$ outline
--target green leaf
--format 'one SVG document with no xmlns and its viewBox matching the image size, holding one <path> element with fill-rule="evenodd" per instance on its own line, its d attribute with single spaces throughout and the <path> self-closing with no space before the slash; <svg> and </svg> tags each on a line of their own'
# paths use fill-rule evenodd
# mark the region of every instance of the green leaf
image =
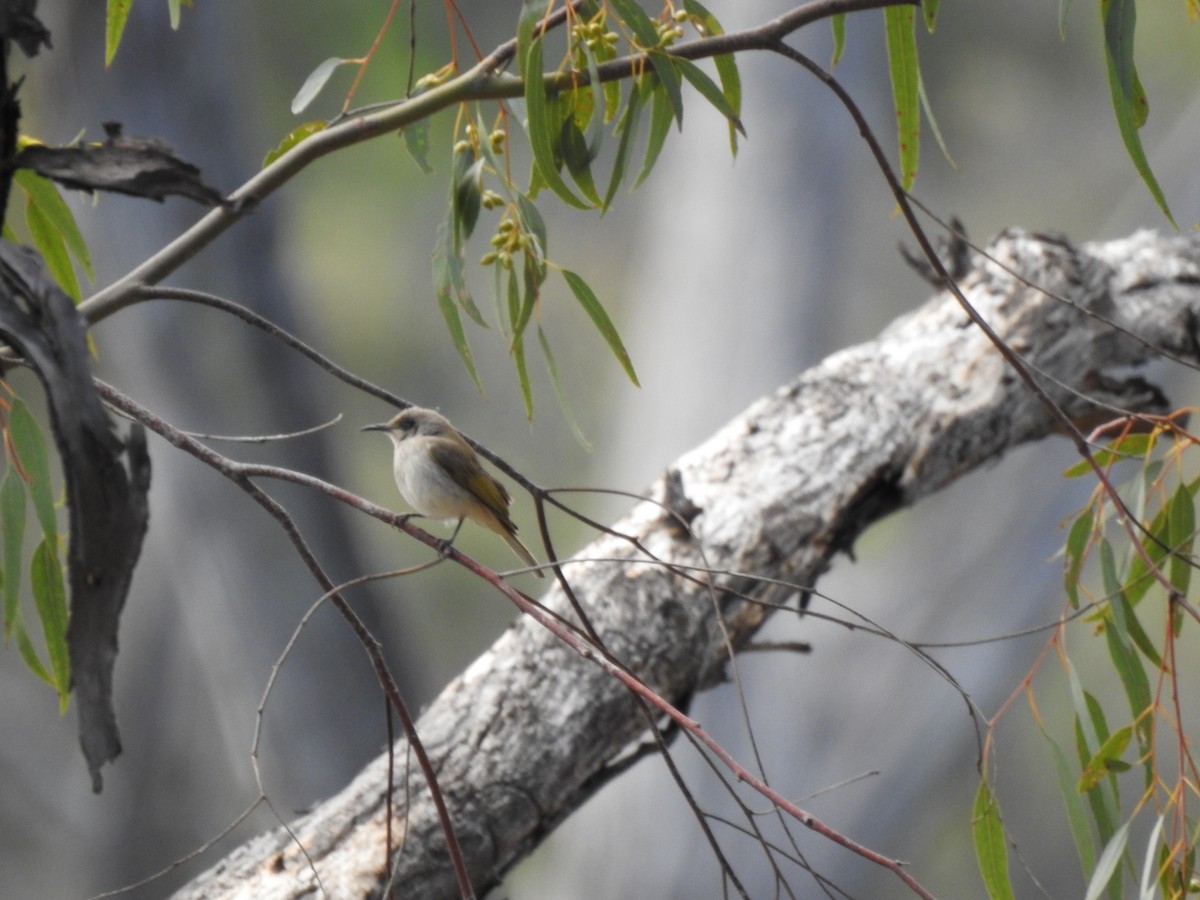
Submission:
<svg viewBox="0 0 1200 900">
<path fill-rule="evenodd" d="M 559 143 L 559 147 L 563 160 L 582 194 L 595 206 L 600 206 L 602 202 L 597 191 L 591 171 L 591 153 L 585 136 L 576 123 L 573 117 L 569 116 L 563 120 Z"/>
<path fill-rule="evenodd" d="M 555 121 L 542 76 L 542 40 L 540 36 L 533 39 L 522 67 L 525 72 L 524 87 L 529 138 L 536 169 L 543 182 L 568 204 L 580 209 L 588 209 L 592 206 L 574 194 L 561 177 L 555 155 L 555 150 L 561 124 Z"/>
<path fill-rule="evenodd" d="M 333 57 L 323 61 L 311 72 L 291 102 L 290 110 L 293 115 L 299 114 L 308 107 L 324 87 L 338 67 L 355 61 L 337 57 Z"/>
<path fill-rule="evenodd" d="M 1038 726 L 1050 747 L 1055 761 L 1055 768 L 1060 791 L 1067 814 L 1068 821 L 1084 875 L 1092 871 L 1095 861 L 1090 828 L 1082 800 L 1077 789 L 1077 780 L 1072 773 L 1066 753 L 1062 749 L 1050 736 L 1039 719 Z"/>
<path fill-rule="evenodd" d="M 521 77 L 526 78 L 529 71 L 526 66 L 527 55 L 533 39 L 534 32 L 544 20 L 551 0 L 523 0 L 518 26 L 518 59 Z M 540 73 L 540 64 L 534 71 Z"/>
<path fill-rule="evenodd" d="M 523 255 L 524 297 L 519 309 L 519 315 L 513 325 L 515 336 L 523 337 L 524 332 L 539 302 L 541 287 L 545 277 L 545 268 L 541 262 L 535 255 L 527 253 Z"/>
<path fill-rule="evenodd" d="M 41 430 L 36 421 L 23 402 L 14 399 L 9 419 L 9 432 L 22 469 L 27 477 L 26 482 L 32 498 L 36 514 L 46 540 L 55 541 L 57 534 L 57 519 L 51 482 L 49 460 Z"/>
<path fill-rule="evenodd" d="M 676 60 L 676 66 L 686 80 L 740 132 L 744 135 L 744 129 L 737 113 L 729 103 L 727 99 L 715 82 L 696 65 L 687 60 L 681 58 Z"/>
<path fill-rule="evenodd" d="M 940 0 L 922 0 L 921 4 L 924 20 L 927 30 L 931 33 L 935 32 L 937 15 L 940 5 Z"/>
<path fill-rule="evenodd" d="M 1133 734 L 1133 728 L 1127 725 L 1115 731 L 1101 747 L 1083 769 L 1079 779 L 1078 792 L 1083 793 L 1091 789 L 1118 767 L 1121 762 L 1120 758 L 1127 748 Z"/>
<path fill-rule="evenodd" d="M 429 119 L 425 118 L 412 123 L 404 127 L 401 132 L 407 152 L 425 175 L 433 174 L 434 169 L 428 161 L 428 155 L 430 147 L 429 129 L 430 131 Z"/>
<path fill-rule="evenodd" d="M 893 6 L 885 9 L 886 34 L 889 64 L 898 129 L 898 141 L 902 188 L 909 190 L 916 178 L 919 155 L 919 76 L 917 50 L 915 39 L 915 10 L 910 6 Z"/>
<path fill-rule="evenodd" d="M 918 68 L 918 88 L 920 105 L 930 126 L 930 130 L 943 156 L 953 169 L 958 169 L 957 164 L 950 153 L 948 146 L 942 135 L 932 108 L 927 96 L 922 75 Z"/>
<path fill-rule="evenodd" d="M 441 230 L 440 239 L 433 256 L 435 289 L 439 307 L 446 323 L 453 343 L 477 389 L 483 395 L 483 387 L 473 361 L 456 298 L 456 284 L 461 283 L 461 258 L 455 255 L 451 246 L 450 228 L 445 226 Z"/>
<path fill-rule="evenodd" d="M 543 218 L 532 199 L 523 194 L 517 194 L 517 204 L 523 230 L 536 238 L 538 254 L 543 261 L 547 252 L 548 242 L 547 230 Z"/>
<path fill-rule="evenodd" d="M 1122 591 L 1112 599 L 1113 614 L 1119 623 L 1119 627 L 1125 632 L 1137 647 L 1156 669 L 1161 669 L 1163 665 L 1162 659 L 1153 643 L 1137 618 L 1136 612 Z"/>
<path fill-rule="evenodd" d="M 180 25 L 181 13 L 181 0 L 168 0 L 170 28 L 177 31 Z"/>
<path fill-rule="evenodd" d="M 109 66 L 114 59 L 134 0 L 108 0 L 106 14 L 106 34 L 105 67 Z"/>
<path fill-rule="evenodd" d="M 69 208 L 61 196 L 55 183 L 28 169 L 19 169 L 14 172 L 14 180 L 46 217 L 64 241 L 72 256 L 82 269 L 89 280 L 94 280 L 95 276 L 87 245 Z"/>
<path fill-rule="evenodd" d="M 631 29 L 639 46 L 644 50 L 648 50 L 656 46 L 659 42 L 659 34 L 653 22 L 648 15 L 635 0 L 610 0 L 611 7 L 616 11 L 621 20 Z"/>
<path fill-rule="evenodd" d="M 585 44 L 583 49 L 589 80 L 589 85 L 578 90 L 579 99 L 577 105 L 581 111 L 586 108 L 587 116 L 585 120 L 575 119 L 581 130 L 586 123 L 586 140 L 589 162 L 596 159 L 602 148 L 606 122 L 611 118 L 608 108 L 609 99 L 604 95 L 604 111 L 601 115 L 596 112 L 595 107 L 597 93 L 602 91 L 597 59 L 594 51 Z"/>
<path fill-rule="evenodd" d="M 1098 861 L 1087 888 L 1084 900 L 1097 900 L 1104 892 L 1116 874 L 1125 850 L 1128 838 L 1128 832 L 1131 822 L 1127 821 L 1121 824 L 1108 841 Z"/>
<path fill-rule="evenodd" d="M 266 154 L 262 163 L 262 168 L 266 168 L 294 147 L 312 135 L 324 130 L 328 124 L 323 121 L 311 121 L 298 126 L 285 135 L 278 145 Z"/>
<path fill-rule="evenodd" d="M 53 685 L 59 693 L 61 710 L 65 711 L 70 687 L 70 665 L 67 644 L 67 632 L 68 614 L 62 566 L 58 558 L 53 540 L 43 540 L 34 551 L 30 572 L 33 597 L 45 639 Z"/>
<path fill-rule="evenodd" d="M 10 636 L 14 627 L 20 620 L 19 598 L 22 569 L 22 555 L 26 513 L 25 486 L 14 467 L 10 466 L 0 487 L 0 536 L 2 540 L 4 631 L 5 638 Z"/>
<path fill-rule="evenodd" d="M 656 80 L 651 79 L 647 82 L 651 100 L 651 119 L 650 130 L 642 168 L 634 183 L 634 188 L 638 187 L 653 169 L 669 131 L 672 119 L 670 104 L 662 87 Z"/>
<path fill-rule="evenodd" d="M 1178 229 L 1162 191 L 1149 165 L 1138 132 L 1148 117 L 1148 101 L 1137 74 L 1134 58 L 1134 39 L 1136 19 L 1136 0 L 1101 0 L 1101 10 L 1105 39 L 1105 55 L 1114 112 L 1122 139 L 1132 162 L 1164 215 L 1174 228 Z"/>
<path fill-rule="evenodd" d="M 35 246 L 41 253 L 52 276 L 61 288 L 77 303 L 81 300 L 81 290 L 72 265 L 65 241 L 38 204 L 29 199 L 26 204 L 25 213 L 31 237 Z"/>
<path fill-rule="evenodd" d="M 455 152 L 452 169 L 453 184 L 452 205 L 456 247 L 460 247 L 472 234 L 477 223 L 482 203 L 482 186 L 483 158 L 476 159 L 470 149 Z"/>
<path fill-rule="evenodd" d="M 1153 448 L 1156 442 L 1155 436 L 1148 433 L 1126 435 L 1107 446 L 1094 451 L 1092 455 L 1097 465 L 1102 468 L 1107 468 L 1115 462 L 1128 459 L 1144 460 L 1146 456 Z M 1093 468 L 1085 457 L 1064 471 L 1064 477 L 1074 478 L 1093 473 Z"/>
<path fill-rule="evenodd" d="M 514 361 L 527 419 L 532 420 L 534 412 L 532 390 L 527 368 L 524 346 L 523 327 L 517 324 L 522 319 L 528 322 L 528 315 L 522 311 L 522 307 L 533 307 L 528 297 L 522 302 L 518 279 L 515 270 L 509 270 L 508 289 L 509 318 L 513 323 L 513 337 L 509 348 Z"/>
<path fill-rule="evenodd" d="M 39 678 L 53 687 L 55 683 L 54 678 L 40 658 L 27 633 L 23 623 L 18 621 L 14 629 L 14 637 L 23 660 L 31 671 Z"/>
<path fill-rule="evenodd" d="M 714 61 L 721 83 L 723 93 L 730 107 L 735 113 L 737 121 L 731 119 L 728 125 L 731 149 L 731 153 L 736 156 L 737 150 L 737 137 L 740 132 L 744 136 L 745 132 L 740 122 L 741 100 L 741 87 L 740 76 L 734 55 L 730 54 L 715 57 Z"/>
<path fill-rule="evenodd" d="M 1146 556 L 1149 560 L 1149 566 L 1140 553 L 1135 555 L 1130 562 L 1128 574 L 1125 581 L 1124 589 L 1131 604 L 1136 606 L 1152 586 L 1158 583 L 1151 568 L 1159 569 L 1168 552 L 1170 544 L 1170 514 L 1171 508 L 1169 504 L 1158 510 L 1147 528 L 1148 534 L 1142 538 L 1141 543 Z"/>
<path fill-rule="evenodd" d="M 1167 545 L 1171 550 L 1168 575 L 1170 582 L 1183 598 L 1188 595 L 1192 566 L 1190 561 L 1196 528 L 1195 521 L 1194 500 L 1186 486 L 1181 484 L 1176 489 L 1168 505 Z"/>
<path fill-rule="evenodd" d="M 578 301 L 604 339 L 634 385 L 640 386 L 629 356 L 614 325 L 598 299 L 584 280 L 573 272 L 563 269 L 561 272 Z"/>
<path fill-rule="evenodd" d="M 630 92 L 629 99 L 616 127 L 620 135 L 617 151 L 615 156 L 610 180 L 602 206 L 602 211 L 607 211 L 611 206 L 613 200 L 625 175 L 633 146 L 637 138 L 641 112 L 644 106 L 641 93 L 635 86 Z"/>
<path fill-rule="evenodd" d="M 831 27 L 834 44 L 834 49 L 831 56 L 830 69 L 834 69 L 842 56 L 845 48 L 845 29 L 846 13 L 841 13 L 831 17 Z"/>
<path fill-rule="evenodd" d="M 1014 897 L 1008 870 L 1007 846 L 997 801 L 986 780 L 981 780 L 972 809 L 972 833 L 979 870 L 989 897 L 993 900 L 1010 900 Z"/>
<path fill-rule="evenodd" d="M 731 151 L 736 157 L 737 149 L 737 135 L 744 132 L 739 123 L 738 127 L 734 127 L 734 120 L 740 120 L 741 104 L 741 82 L 735 56 L 731 54 L 725 54 L 714 58 L 724 97 L 734 114 L 730 121 L 729 128 Z M 685 0 L 684 7 L 701 34 L 706 36 L 723 34 L 724 30 L 714 15 L 697 0 Z"/>
<path fill-rule="evenodd" d="M 539 325 L 537 333 L 546 366 L 557 401 L 577 441 L 581 446 L 590 451 L 592 446 L 583 433 L 571 411 L 559 377 L 558 370 L 547 338 L 543 330 Z"/>
<path fill-rule="evenodd" d="M 682 130 L 683 103 L 682 94 L 682 78 L 677 64 L 681 59 L 658 51 L 653 51 L 648 54 L 648 58 L 670 104 L 671 111 L 679 129 Z"/>
<path fill-rule="evenodd" d="M 1092 534 L 1094 521 L 1094 508 L 1090 505 L 1073 521 L 1065 546 L 1065 558 L 1064 587 L 1073 608 L 1078 608 L 1079 603 L 1078 593 L 1082 566 L 1085 560 Z"/>
</svg>

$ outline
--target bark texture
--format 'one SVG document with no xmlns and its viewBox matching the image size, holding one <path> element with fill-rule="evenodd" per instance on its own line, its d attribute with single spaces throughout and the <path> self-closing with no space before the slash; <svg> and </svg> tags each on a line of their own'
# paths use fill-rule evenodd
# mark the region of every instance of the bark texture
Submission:
<svg viewBox="0 0 1200 900">
<path fill-rule="evenodd" d="M 668 563 L 742 573 L 714 578 L 715 590 L 681 577 L 619 537 L 603 536 L 563 568 L 606 645 L 652 688 L 677 705 L 721 679 L 727 658 L 723 627 L 737 647 L 754 634 L 770 611 L 738 595 L 779 603 L 795 601 L 802 590 L 758 581 L 762 577 L 813 587 L 836 553 L 849 550 L 864 528 L 1027 441 L 1058 431 L 1061 423 L 1025 385 L 952 297 L 943 293 L 891 325 L 874 341 L 841 351 L 752 406 L 670 467 L 647 493 L 690 517 L 691 535 L 652 502 L 641 503 L 613 527 Z M 608 778 L 614 758 L 645 730 L 645 721 L 627 692 L 594 664 L 567 650 L 534 623 L 522 620 L 446 688 L 421 719 L 418 727 L 439 775 L 476 889 L 482 893 Z M 1115 409 L 1165 412 L 1166 398 L 1129 369 L 1165 353 L 1195 363 L 1200 292 L 1200 239 L 1141 234 L 1113 242 L 1076 247 L 1061 237 L 1010 231 L 988 248 L 1000 265 L 978 258 L 961 285 L 971 303 L 1024 360 L 1056 403 L 1085 428 L 1118 415 Z M 384 891 L 384 792 L 386 757 L 380 757 L 339 794 L 290 826 L 315 864 L 325 891 L 336 898 L 377 897 Z M 313 895 L 314 872 L 292 838 L 279 829 L 250 841 L 177 894 L 176 898 L 287 898 Z M 419 775 L 407 786 L 412 808 L 397 808 L 394 826 L 405 847 L 396 862 L 396 897 L 443 898 L 458 895 L 438 823 Z M 544 597 L 552 608 L 569 615 L 560 587 Z"/>
</svg>

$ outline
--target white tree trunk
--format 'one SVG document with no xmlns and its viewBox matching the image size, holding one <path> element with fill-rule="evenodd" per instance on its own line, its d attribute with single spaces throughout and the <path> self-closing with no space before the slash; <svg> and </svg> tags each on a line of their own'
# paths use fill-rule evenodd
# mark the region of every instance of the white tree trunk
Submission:
<svg viewBox="0 0 1200 900">
<path fill-rule="evenodd" d="M 673 465 L 646 493 L 691 517 L 690 535 L 655 502 L 642 502 L 615 526 L 662 561 L 652 560 L 622 537 L 602 536 L 562 568 L 607 647 L 654 690 L 676 705 L 721 680 L 727 657 L 726 633 L 735 648 L 747 642 L 771 611 L 746 599 L 793 603 L 872 522 L 927 495 L 1015 446 L 1059 431 L 1060 423 L 1018 377 L 950 295 L 941 293 L 869 342 L 840 352 L 751 407 Z M 598 666 L 567 649 L 534 622 L 523 618 L 443 691 L 418 722 L 418 730 L 433 760 L 477 891 L 491 886 L 615 771 L 606 769 L 645 729 L 645 720 L 628 692 Z M 1126 410 L 1166 412 L 1163 394 L 1127 369 L 1165 353 L 1197 361 L 1196 317 L 1200 306 L 1200 240 L 1143 234 L 1077 249 L 1061 238 L 1010 231 L 988 249 L 1004 267 L 979 259 L 960 284 L 972 304 L 1027 363 L 1045 389 L 1084 431 Z M 377 897 L 385 881 L 384 756 L 369 765 L 345 790 L 292 824 L 331 897 Z M 247 843 L 175 895 L 179 898 L 282 898 L 311 896 L 315 878 L 306 858 L 286 831 L 278 829 Z M 418 773 L 396 790 L 397 897 L 444 898 L 458 895 L 437 817 Z M 667 564 L 742 573 L 716 576 L 713 590 L 668 569 Z M 561 587 L 554 587 L 543 602 L 570 617 Z M 396 747 L 397 769 L 404 772 L 405 747 Z M 726 357 L 712 364 L 735 367 L 739 360 Z"/>
</svg>

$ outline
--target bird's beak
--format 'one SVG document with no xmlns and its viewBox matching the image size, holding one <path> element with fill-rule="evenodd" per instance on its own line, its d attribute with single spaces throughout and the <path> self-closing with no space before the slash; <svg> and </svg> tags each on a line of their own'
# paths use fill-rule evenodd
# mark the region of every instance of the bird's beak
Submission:
<svg viewBox="0 0 1200 900">
<path fill-rule="evenodd" d="M 370 431 L 382 431 L 386 432 L 391 430 L 387 423 L 377 423 L 364 426 L 359 430 L 363 432 Z"/>
</svg>

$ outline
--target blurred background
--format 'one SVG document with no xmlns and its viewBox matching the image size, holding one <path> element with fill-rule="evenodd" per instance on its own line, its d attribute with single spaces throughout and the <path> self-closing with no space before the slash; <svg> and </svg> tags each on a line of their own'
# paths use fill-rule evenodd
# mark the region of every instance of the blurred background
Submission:
<svg viewBox="0 0 1200 900">
<path fill-rule="evenodd" d="M 543 197 L 552 260 L 583 275 L 606 303 L 631 352 L 643 387 L 631 387 L 561 282 L 552 282 L 541 309 L 573 411 L 592 448 L 575 441 L 531 347 L 538 415 L 528 423 L 498 331 L 470 331 L 487 394 L 481 398 L 455 355 L 433 297 L 430 257 L 447 198 L 448 151 L 431 154 L 436 174 L 423 175 L 391 136 L 317 162 L 166 282 L 217 293 L 252 307 L 364 377 L 444 414 L 542 484 L 640 490 L 670 462 L 753 401 L 838 349 L 870 338 L 930 293 L 895 251 L 906 230 L 852 123 L 832 97 L 794 64 L 761 54 L 741 57 L 747 138 L 731 160 L 723 121 L 689 92 L 684 133 L 672 133 L 655 174 L 601 219 Z M 213 472 L 154 438 L 151 528 L 123 620 L 115 686 L 124 750 L 94 797 L 77 742 L 74 710 L 60 720 L 52 693 L 27 673 L 13 645 L 0 648 L 0 896 L 82 899 L 150 876 L 216 834 L 256 797 L 249 756 L 258 706 L 272 666 L 318 591 L 269 517 Z M 985 241 L 1007 226 L 1060 230 L 1081 241 L 1168 227 L 1126 157 L 1112 116 L 1095 5 L 1076 4 L 1060 39 L 1057 6 L 1037 0 L 944 2 L 938 33 L 920 37 L 925 86 L 956 167 L 941 157 L 926 127 L 917 196 Z M 738 662 L 766 771 L 779 789 L 858 841 L 911 864 L 915 877 L 941 897 L 981 897 L 967 826 L 977 776 L 975 731 L 959 696 L 905 649 L 813 619 L 774 621 L 763 637 L 811 641 L 811 655 L 755 654 Z M 129 134 L 164 138 L 223 192 L 253 176 L 267 152 L 300 121 L 336 114 L 353 74 L 344 68 L 302 118 L 289 114 L 290 98 L 322 59 L 365 54 L 389 2 L 196 4 L 172 33 L 162 1 L 137 4 L 115 63 L 105 70 L 103 5 L 44 0 L 39 9 L 54 49 L 23 63 L 25 131 L 59 144 L 118 120 Z M 818 587 L 912 641 L 962 641 L 1052 622 L 1062 607 L 1058 524 L 1084 501 L 1089 485 L 1060 478 L 1074 456 L 1066 441 L 1052 440 L 1022 450 L 873 529 Z M 391 414 L 279 345 L 212 310 L 161 301 L 130 308 L 95 329 L 99 373 L 174 425 L 210 435 L 275 434 L 342 418 L 334 428 L 290 442 L 217 445 L 233 457 L 295 467 L 397 508 L 386 440 L 357 430 Z M 522 898 L 672 898 L 720 896 L 719 872 L 659 760 L 649 759 L 600 793 L 512 874 L 499 896 Z M 264 717 L 260 759 L 274 805 L 287 816 L 333 794 L 385 746 L 382 700 L 364 655 L 335 613 L 319 611 L 287 659 Z M 353 591 L 351 600 L 379 637 L 413 709 L 425 704 L 512 621 L 513 611 L 474 581 L 445 568 Z M 1181 226 L 1197 221 L 1198 37 L 1182 3 L 1142 5 L 1139 73 L 1152 102 L 1145 147 Z M 1025 707 L 1017 703 L 998 728 L 997 778 L 1023 893 L 1064 898 L 1084 891 L 1048 752 Z M 194 224 L 203 211 L 180 199 L 160 205 L 109 196 L 70 199 L 91 248 L 101 288 Z M 320 497 L 272 484 L 335 580 L 419 561 L 426 551 Z M 1014 690 L 1046 644 L 1046 634 L 935 653 L 989 714 Z M 881 12 L 851 16 L 840 77 L 890 150 L 894 144 Z M 895 879 L 806 832 L 798 838 L 808 863 L 853 897 L 902 896 Z M 409 64 L 407 15 L 400 16 L 367 73 L 357 103 L 401 97 Z M 750 753 L 735 693 L 722 688 L 698 697 L 691 711 L 742 759 Z M 159 898 L 274 821 L 262 810 L 210 853 L 125 896 Z M 416 9 L 418 75 L 450 58 L 444 8 L 435 2 Z M 458 2 L 485 51 L 514 33 L 519 4 Z M 1040 706 L 1070 744 L 1064 676 L 1052 661 L 1036 679 Z M 709 3 L 729 31 L 765 22 L 790 3 Z M 701 801 L 720 811 L 725 800 L 704 766 L 680 748 L 680 762 Z M 749 845 L 737 868 L 754 897 L 775 895 L 769 868 Z M 464 548 L 497 567 L 511 563 L 499 541 L 465 532 Z M 827 23 L 792 40 L 823 63 L 833 51 Z M 603 496 L 579 498 L 589 515 L 611 521 L 628 503 Z M 555 533 L 564 556 L 589 541 L 581 527 L 563 520 Z M 1181 406 L 1195 386 L 1175 370 L 1157 370 Z M 469 260 L 482 254 L 494 223 L 484 215 Z M 450 113 L 433 123 L 433 147 L 445 147 Z M 1077 635 L 1079 663 L 1106 651 Z M 816 894 L 815 882 L 793 872 L 798 897 Z M 479 270 L 476 296 L 487 302 L 491 276 Z M 519 499 L 515 517 L 531 530 L 530 508 Z M 16 375 L 17 390 L 36 397 L 36 383 Z"/>
</svg>

